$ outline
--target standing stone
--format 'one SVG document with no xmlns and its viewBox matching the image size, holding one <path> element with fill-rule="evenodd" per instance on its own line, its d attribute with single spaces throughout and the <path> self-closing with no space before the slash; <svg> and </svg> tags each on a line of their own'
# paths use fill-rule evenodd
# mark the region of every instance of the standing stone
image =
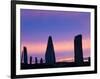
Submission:
<svg viewBox="0 0 100 79">
<path fill-rule="evenodd" d="M 27 48 L 25 47 L 23 47 L 23 51 L 24 59 L 24 64 L 28 64 L 28 59 L 27 52 Z"/>
<path fill-rule="evenodd" d="M 53 45 L 52 38 L 53 37 L 49 36 L 47 47 L 45 57 L 46 64 L 55 64 L 56 60 L 55 58 L 55 54 Z"/>
<path fill-rule="evenodd" d="M 75 63 L 77 63 L 79 65 L 83 64 L 83 56 L 82 43 L 82 35 L 79 35 L 75 36 L 74 42 L 74 46 L 75 58 Z"/>
</svg>

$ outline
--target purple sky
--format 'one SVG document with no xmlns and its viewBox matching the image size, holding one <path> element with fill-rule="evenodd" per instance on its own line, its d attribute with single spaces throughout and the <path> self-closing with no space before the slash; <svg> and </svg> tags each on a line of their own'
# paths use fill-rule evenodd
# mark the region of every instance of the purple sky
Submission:
<svg viewBox="0 0 100 79">
<path fill-rule="evenodd" d="M 42 10 L 26 9 L 22 9 L 20 10 L 21 12 L 21 45 L 26 45 L 23 43 L 26 43 L 30 45 L 30 43 L 37 44 L 35 43 L 47 44 L 48 36 L 51 35 L 53 40 L 53 43 L 66 41 L 66 42 L 68 41 L 73 42 L 75 36 L 79 34 L 82 34 L 84 40 L 87 39 L 85 40 L 89 39 L 90 41 L 90 13 L 88 12 L 84 12 L 62 11 L 58 11 Z M 58 52 L 60 53 L 56 52 L 56 57 L 73 57 L 74 53 L 73 50 L 74 52 L 73 48 L 72 51 L 67 51 L 67 50 L 64 52 L 60 52 L 62 51 Z M 36 52 L 32 51 L 34 52 L 27 52 L 30 54 L 30 53 L 34 56 L 33 57 L 37 56 L 38 57 L 43 57 L 44 59 L 44 56 L 45 52 L 41 52 L 41 53 Z M 89 56 L 90 54 L 90 49 L 86 49 L 88 50 L 84 50 L 84 56 Z"/>
</svg>

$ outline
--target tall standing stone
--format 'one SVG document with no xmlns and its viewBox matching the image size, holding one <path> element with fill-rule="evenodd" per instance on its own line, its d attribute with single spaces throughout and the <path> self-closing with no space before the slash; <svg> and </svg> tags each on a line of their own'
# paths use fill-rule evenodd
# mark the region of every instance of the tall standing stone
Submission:
<svg viewBox="0 0 100 79">
<path fill-rule="evenodd" d="M 52 38 L 53 37 L 49 36 L 47 47 L 45 57 L 46 64 L 55 64 L 56 60 L 55 58 L 55 54 L 53 45 Z"/>
<path fill-rule="evenodd" d="M 75 58 L 75 63 L 78 63 L 76 64 L 81 65 L 83 62 L 83 55 L 82 42 L 82 35 L 78 35 L 76 36 L 75 37 L 74 42 L 74 46 Z"/>
<path fill-rule="evenodd" d="M 24 59 L 24 64 L 28 64 L 28 59 L 27 52 L 27 48 L 25 47 L 23 47 L 23 51 Z"/>
</svg>

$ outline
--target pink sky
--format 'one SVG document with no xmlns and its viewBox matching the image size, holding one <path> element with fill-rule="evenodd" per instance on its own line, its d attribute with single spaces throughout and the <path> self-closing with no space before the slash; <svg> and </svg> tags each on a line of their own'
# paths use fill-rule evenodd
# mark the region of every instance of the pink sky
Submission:
<svg viewBox="0 0 100 79">
<path fill-rule="evenodd" d="M 22 42 L 21 49 L 22 52 L 23 46 L 26 46 L 27 48 L 28 54 L 33 54 L 34 53 L 38 54 L 42 55 L 40 54 L 45 54 L 46 49 L 47 45 L 47 43 L 38 43 L 28 42 L 24 42 L 23 44 Z M 61 55 L 61 52 L 74 52 L 74 42 L 72 41 L 60 41 L 56 42 L 53 42 L 55 53 L 58 54 L 60 53 Z M 90 47 L 91 49 L 90 45 L 91 47 L 90 43 L 90 39 L 86 38 L 87 39 L 83 39 L 82 44 L 83 42 L 83 52 L 85 56 L 88 55 L 90 55 Z M 67 56 L 60 58 L 61 57 L 56 57 L 57 59 L 57 61 L 73 61 L 73 56 L 69 57 L 68 56 L 66 57 Z M 86 52 L 87 51 L 89 52 Z"/>
</svg>

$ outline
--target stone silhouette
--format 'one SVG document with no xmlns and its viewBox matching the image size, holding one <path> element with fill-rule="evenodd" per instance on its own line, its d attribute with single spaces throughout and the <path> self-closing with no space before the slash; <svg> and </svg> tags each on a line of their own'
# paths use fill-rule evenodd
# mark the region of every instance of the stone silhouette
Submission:
<svg viewBox="0 0 100 79">
<path fill-rule="evenodd" d="M 40 62 L 40 64 L 43 64 L 43 59 L 41 57 Z"/>
<path fill-rule="evenodd" d="M 27 48 L 25 47 L 23 47 L 23 54 L 24 62 L 22 63 L 27 64 L 28 64 L 28 59 L 27 52 Z"/>
<path fill-rule="evenodd" d="M 32 64 L 32 56 L 30 56 L 30 64 Z"/>
<path fill-rule="evenodd" d="M 29 57 L 29 61 L 28 61 L 27 48 L 25 47 L 23 47 L 23 49 L 21 61 L 21 69 L 29 69 L 44 68 L 54 68 L 58 67 L 56 68 L 61 67 L 76 67 L 85 66 L 89 66 L 92 64 L 90 62 L 91 58 L 89 57 L 83 58 L 83 54 L 82 43 L 82 35 L 81 34 L 76 36 L 75 35 L 74 42 L 74 55 L 75 53 L 74 57 L 75 61 L 71 62 L 64 61 L 58 62 L 56 62 L 55 51 L 54 50 L 52 38 L 53 37 L 49 36 L 46 50 L 45 55 L 45 60 L 43 60 L 43 58 L 38 59 L 36 56 L 34 62 L 36 63 L 32 63 L 32 56 Z M 28 63 L 29 62 L 29 65 Z"/>
<path fill-rule="evenodd" d="M 56 62 L 54 49 L 53 45 L 52 38 L 53 37 L 49 36 L 47 47 L 45 55 L 45 58 L 46 64 L 55 64 Z"/>
<path fill-rule="evenodd" d="M 82 35 L 81 34 L 76 36 L 75 37 L 74 42 L 74 46 L 75 58 L 74 56 L 75 60 L 75 63 L 80 65 L 83 64 L 83 56 L 82 43 Z"/>
<path fill-rule="evenodd" d="M 35 64 L 38 64 L 38 60 L 36 56 L 35 59 Z"/>
</svg>

